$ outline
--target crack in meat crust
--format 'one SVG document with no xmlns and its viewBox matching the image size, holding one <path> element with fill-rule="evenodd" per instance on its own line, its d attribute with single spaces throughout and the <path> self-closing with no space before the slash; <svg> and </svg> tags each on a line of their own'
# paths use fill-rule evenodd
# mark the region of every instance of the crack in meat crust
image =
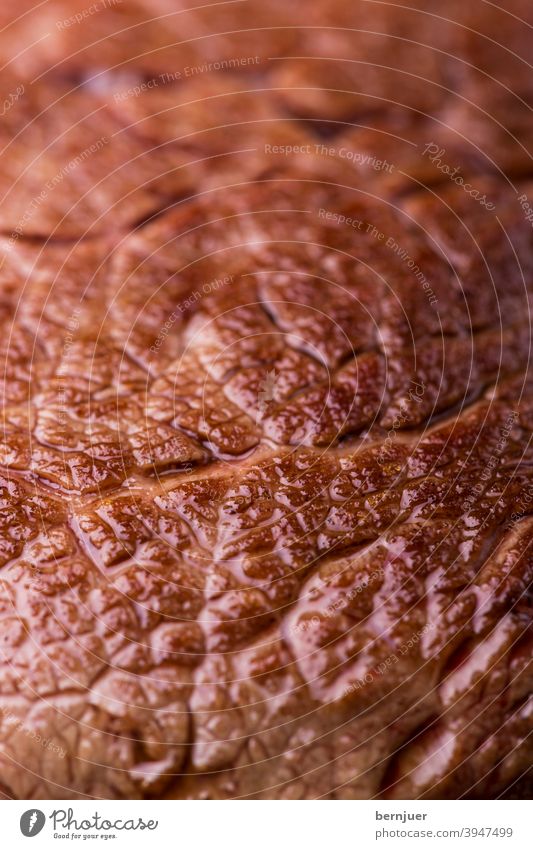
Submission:
<svg viewBox="0 0 533 849">
<path fill-rule="evenodd" d="M 10 68 L 6 90 L 24 78 L 28 91 L 2 117 L 0 167 L 2 427 L 0 445 L 0 762 L 2 795 L 17 798 L 482 798 L 511 793 L 532 762 L 531 582 L 533 575 L 533 475 L 529 297 L 533 276 L 532 229 L 516 195 L 530 196 L 531 81 L 523 71 L 527 27 L 499 10 L 452 2 L 437 25 L 428 10 L 314 2 L 307 25 L 292 2 L 189 9 L 163 0 L 128 3 L 71 28 L 56 26 L 85 5 L 56 1 L 21 16 L 25 2 L 2 4 L 0 54 Z M 33 48 L 25 65 L 12 51 L 13 43 L 29 43 L 32 26 L 50 27 L 56 35 Z M 157 75 L 214 61 L 231 66 L 168 81 Z M 421 151 L 429 140 L 451 168 L 446 172 Z M 101 68 L 100 39 L 110 44 L 105 73 Z M 514 0 L 514 15 L 528 20 L 527 4 Z M 137 56 L 134 34 L 142 25 L 143 53 Z M 390 38 L 398 41 L 394 68 L 390 67 Z M 448 178 L 460 162 L 463 183 Z"/>
</svg>

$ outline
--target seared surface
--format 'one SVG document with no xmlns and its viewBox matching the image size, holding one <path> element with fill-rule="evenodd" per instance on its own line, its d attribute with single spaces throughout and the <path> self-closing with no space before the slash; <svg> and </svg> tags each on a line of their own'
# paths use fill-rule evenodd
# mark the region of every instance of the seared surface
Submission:
<svg viewBox="0 0 533 849">
<path fill-rule="evenodd" d="M 164 0 L 107 4 L 86 16 L 87 3 L 3 3 L 0 13 L 3 105 L 0 163 L 0 249 L 2 396 L 0 554 L 0 791 L 14 798 L 219 797 L 274 798 L 454 798 L 525 795 L 532 753 L 531 582 L 533 575 L 533 479 L 530 296 L 533 283 L 531 157 L 533 79 L 526 61 L 532 22 L 527 0 L 507 3 L 505 12 L 482 2 L 421 3 L 412 8 L 375 3 L 232 2 L 209 6 Z"/>
</svg>

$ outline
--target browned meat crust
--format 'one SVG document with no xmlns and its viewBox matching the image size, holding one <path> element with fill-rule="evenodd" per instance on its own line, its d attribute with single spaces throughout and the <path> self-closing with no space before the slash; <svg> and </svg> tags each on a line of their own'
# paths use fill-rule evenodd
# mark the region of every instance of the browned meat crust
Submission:
<svg viewBox="0 0 533 849">
<path fill-rule="evenodd" d="M 314 2 L 309 11 L 291 0 L 241 3 L 106 2 L 87 15 L 87 2 L 18 3 L 2 3 L 0 40 L 3 92 L 0 169 L 2 427 L 0 453 L 0 792 L 13 798 L 453 798 L 527 795 L 532 752 L 531 585 L 533 574 L 533 480 L 530 294 L 533 284 L 531 158 L 530 3 L 447 3 L 394 4 Z"/>
</svg>

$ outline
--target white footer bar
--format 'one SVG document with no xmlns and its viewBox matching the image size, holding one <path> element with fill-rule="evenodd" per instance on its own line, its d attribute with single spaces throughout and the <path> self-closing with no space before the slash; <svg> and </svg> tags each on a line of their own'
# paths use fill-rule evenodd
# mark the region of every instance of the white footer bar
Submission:
<svg viewBox="0 0 533 849">
<path fill-rule="evenodd" d="M 317 801 L 232 801 L 228 802 L 210 801 L 39 801 L 33 806 L 30 802 L 3 801 L 1 846 L 12 847 L 86 846 L 141 847 L 200 849 L 336 849 L 398 848 L 419 849 L 494 847 L 501 849 L 529 849 L 533 847 L 532 803 L 528 801 L 443 801 L 417 802 Z"/>
</svg>

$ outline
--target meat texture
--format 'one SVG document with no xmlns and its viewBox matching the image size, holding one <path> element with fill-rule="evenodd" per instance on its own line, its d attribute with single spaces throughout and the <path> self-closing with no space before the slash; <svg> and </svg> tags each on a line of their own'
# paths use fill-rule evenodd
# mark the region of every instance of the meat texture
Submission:
<svg viewBox="0 0 533 849">
<path fill-rule="evenodd" d="M 526 59 L 532 20 L 530 3 L 449 2 L 377 3 L 316 0 L 305 9 L 295 0 L 206 4 L 162 0 L 96 3 L 4 1 L 0 13 L 3 104 L 0 163 L 1 404 L 0 475 L 0 791 L 7 798 L 386 798 L 490 798 L 527 794 L 532 752 L 533 409 L 529 297 L 533 287 L 532 78 Z"/>
</svg>

